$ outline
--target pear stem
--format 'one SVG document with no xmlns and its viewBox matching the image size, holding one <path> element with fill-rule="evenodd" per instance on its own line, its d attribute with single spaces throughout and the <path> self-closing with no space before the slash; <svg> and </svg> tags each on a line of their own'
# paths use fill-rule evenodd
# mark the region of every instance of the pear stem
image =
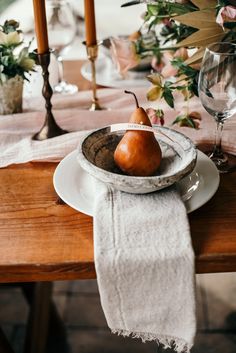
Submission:
<svg viewBox="0 0 236 353">
<path fill-rule="evenodd" d="M 134 96 L 136 104 L 136 107 L 139 108 L 139 104 L 136 96 L 134 92 L 129 91 L 125 90 L 124 92 L 128 94 L 132 94 Z"/>
</svg>

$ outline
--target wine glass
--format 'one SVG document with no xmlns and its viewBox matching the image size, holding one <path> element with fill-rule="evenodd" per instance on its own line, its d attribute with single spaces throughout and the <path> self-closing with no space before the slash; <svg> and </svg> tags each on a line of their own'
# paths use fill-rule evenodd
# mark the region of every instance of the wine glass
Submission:
<svg viewBox="0 0 236 353">
<path fill-rule="evenodd" d="M 221 139 L 223 130 L 224 122 L 232 116 L 236 111 L 236 44 L 224 42 L 212 43 L 205 51 L 199 76 L 198 90 L 200 99 L 203 106 L 210 115 L 212 115 L 216 123 L 215 143 L 212 151 L 209 156 L 215 164 L 220 172 L 225 173 L 236 165 L 231 165 L 233 158 L 222 151 L 221 146 Z"/>
<path fill-rule="evenodd" d="M 73 94 L 78 91 L 78 87 L 75 85 L 67 83 L 64 79 L 63 68 L 63 64 L 62 51 L 70 45 L 73 41 L 75 37 L 77 29 L 76 27 L 76 23 L 73 11 L 70 6 L 69 2 L 66 0 L 47 0 L 46 4 L 47 6 L 47 14 L 48 30 L 49 42 L 50 46 L 55 52 L 57 59 L 59 71 L 59 76 L 58 83 L 54 87 L 54 92 L 59 93 Z"/>
</svg>

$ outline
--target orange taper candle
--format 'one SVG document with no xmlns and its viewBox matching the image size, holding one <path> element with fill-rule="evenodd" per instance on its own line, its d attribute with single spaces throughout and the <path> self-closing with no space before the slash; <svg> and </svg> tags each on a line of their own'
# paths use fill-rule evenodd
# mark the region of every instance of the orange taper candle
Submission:
<svg viewBox="0 0 236 353">
<path fill-rule="evenodd" d="M 96 33 L 95 15 L 94 4 L 94 0 L 84 0 L 84 4 L 85 20 L 85 25 L 86 41 L 86 45 L 88 46 L 92 46 L 97 44 Z"/>
<path fill-rule="evenodd" d="M 37 50 L 38 54 L 43 54 L 47 52 L 48 52 L 49 48 L 48 42 L 47 23 L 45 5 L 45 0 L 33 0 L 34 14 L 35 30 L 37 42 Z"/>
</svg>

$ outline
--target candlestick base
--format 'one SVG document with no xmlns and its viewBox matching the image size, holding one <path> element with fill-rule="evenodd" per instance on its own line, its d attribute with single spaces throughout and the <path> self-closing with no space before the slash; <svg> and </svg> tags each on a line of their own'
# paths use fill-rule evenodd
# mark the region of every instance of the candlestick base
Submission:
<svg viewBox="0 0 236 353">
<path fill-rule="evenodd" d="M 98 100 L 94 101 L 93 101 L 89 109 L 91 111 L 97 111 L 107 109 L 103 107 L 102 107 L 99 102 Z"/>
<path fill-rule="evenodd" d="M 53 92 L 51 86 L 49 82 L 49 73 L 48 69 L 50 62 L 50 58 L 51 50 L 43 54 L 39 54 L 35 51 L 37 55 L 37 62 L 41 65 L 42 69 L 42 73 L 44 82 L 42 92 L 42 94 L 45 99 L 46 117 L 43 125 L 39 132 L 35 134 L 31 139 L 41 141 L 46 139 L 55 137 L 67 133 L 68 131 L 62 129 L 56 122 L 54 117 L 52 113 L 52 108 L 51 99 Z"/>
<path fill-rule="evenodd" d="M 64 130 L 57 125 L 53 116 L 52 117 L 48 119 L 46 118 L 43 126 L 38 133 L 34 134 L 32 138 L 34 140 L 42 141 L 46 139 L 56 137 L 69 132 L 65 130 Z"/>
<path fill-rule="evenodd" d="M 98 42 L 94 45 L 87 45 L 85 41 L 82 43 L 86 45 L 87 52 L 87 56 L 91 63 L 92 79 L 92 94 L 93 94 L 91 106 L 89 108 L 90 111 L 106 110 L 106 108 L 101 106 L 99 102 L 99 100 L 97 96 L 97 92 L 96 75 L 96 69 L 95 64 L 98 54 L 98 48 L 101 43 L 102 42 Z"/>
</svg>

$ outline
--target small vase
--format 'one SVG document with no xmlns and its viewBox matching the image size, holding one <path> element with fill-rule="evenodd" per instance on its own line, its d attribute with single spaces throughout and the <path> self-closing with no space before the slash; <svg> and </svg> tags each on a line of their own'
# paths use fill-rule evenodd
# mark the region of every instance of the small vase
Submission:
<svg viewBox="0 0 236 353">
<path fill-rule="evenodd" d="M 0 83 L 0 114 L 3 115 L 9 114 L 18 113 L 22 112 L 22 105 L 23 83 L 23 78 L 17 75 L 18 76 L 13 77 L 2 83 Z"/>
</svg>

